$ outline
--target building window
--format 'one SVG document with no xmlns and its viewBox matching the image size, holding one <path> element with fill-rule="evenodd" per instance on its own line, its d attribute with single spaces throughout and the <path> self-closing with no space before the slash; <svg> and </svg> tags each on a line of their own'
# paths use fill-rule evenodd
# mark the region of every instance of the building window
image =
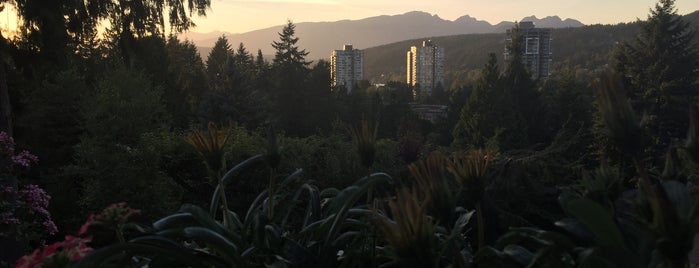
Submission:
<svg viewBox="0 0 699 268">
<path fill-rule="evenodd" d="M 537 37 L 535 38 L 526 38 L 526 54 L 538 54 L 539 52 L 539 38 Z"/>
</svg>

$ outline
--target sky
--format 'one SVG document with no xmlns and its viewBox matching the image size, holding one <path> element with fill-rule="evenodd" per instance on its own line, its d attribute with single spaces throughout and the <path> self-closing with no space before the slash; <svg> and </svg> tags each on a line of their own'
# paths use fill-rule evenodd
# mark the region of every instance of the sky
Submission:
<svg viewBox="0 0 699 268">
<path fill-rule="evenodd" d="M 524 17 L 534 15 L 540 18 L 557 14 L 561 19 L 574 18 L 585 24 L 611 24 L 634 21 L 638 18 L 645 19 L 650 9 L 656 4 L 658 0 L 211 0 L 211 8 L 205 17 L 194 17 L 197 27 L 191 31 L 205 33 L 215 31 L 223 31 L 233 33 L 241 33 L 284 24 L 289 19 L 296 23 L 305 22 L 334 21 L 348 19 L 353 20 L 382 15 L 395 15 L 413 11 L 424 11 L 448 20 L 454 20 L 461 16 L 466 15 L 495 24 L 505 20 L 510 21 L 520 20 Z M 675 4 L 679 14 L 687 14 L 699 9 L 699 0 L 676 0 Z M 4 30 L 14 28 L 16 18 L 5 11 L 0 14 L 0 27 Z"/>
<path fill-rule="evenodd" d="M 658 0 L 211 0 L 211 7 L 206 18 L 195 18 L 198 27 L 192 31 L 199 32 L 224 31 L 232 33 L 240 33 L 285 24 L 288 18 L 296 23 L 305 22 L 333 21 L 347 19 L 355 20 L 380 15 L 396 15 L 411 11 L 424 11 L 448 20 L 454 20 L 461 16 L 466 15 L 495 24 L 504 20 L 511 21 L 519 20 L 527 16 L 534 15 L 540 18 L 557 14 L 561 19 L 574 18 L 586 24 L 613 24 L 621 22 L 630 22 L 647 17 L 649 9 L 656 4 Z M 675 4 L 679 14 L 687 14 L 699 9 L 699 0 L 676 0 Z"/>
</svg>

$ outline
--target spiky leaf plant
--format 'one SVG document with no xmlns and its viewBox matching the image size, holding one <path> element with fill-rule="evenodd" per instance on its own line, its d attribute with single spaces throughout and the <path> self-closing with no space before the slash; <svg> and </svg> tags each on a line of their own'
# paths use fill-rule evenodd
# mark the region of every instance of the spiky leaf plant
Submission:
<svg viewBox="0 0 699 268">
<path fill-rule="evenodd" d="M 185 140 L 190 144 L 203 159 L 209 170 L 210 176 L 217 181 L 217 192 L 224 208 L 223 215 L 223 221 L 225 226 L 230 227 L 230 219 L 228 215 L 229 208 L 225 194 L 225 185 L 223 181 L 222 171 L 225 167 L 224 158 L 225 146 L 230 136 L 229 131 L 220 129 L 218 129 L 211 121 L 208 125 L 208 131 L 194 131 L 186 136 Z"/>
<path fill-rule="evenodd" d="M 210 122 L 207 127 L 207 131 L 194 131 L 187 135 L 185 139 L 203 159 L 208 168 L 216 173 L 224 167 L 223 163 L 224 149 L 230 135 L 228 131 L 223 129 L 218 129 L 214 124 Z"/>
<path fill-rule="evenodd" d="M 375 159 L 376 149 L 376 144 L 378 129 L 378 124 L 374 125 L 373 129 L 370 123 L 366 120 L 362 120 L 359 126 L 350 128 L 350 132 L 352 139 L 354 145 L 360 158 L 362 165 L 368 169 L 372 167 Z"/>
<path fill-rule="evenodd" d="M 608 136 L 614 145 L 624 154 L 632 158 L 637 157 L 641 150 L 641 137 L 642 129 L 640 123 L 635 114 L 627 97 L 623 91 L 624 89 L 622 79 L 613 74 L 604 74 L 594 82 L 597 89 L 596 100 L 601 117 Z"/>
<path fill-rule="evenodd" d="M 436 238 L 434 234 L 435 228 L 432 218 L 427 215 L 427 206 L 430 202 L 425 198 L 420 198 L 416 188 L 403 188 L 397 191 L 395 200 L 388 201 L 387 207 L 382 207 L 376 211 L 373 221 L 382 233 L 388 244 L 386 251 L 387 255 L 391 258 L 393 263 L 399 267 L 438 267 L 439 257 L 436 253 Z"/>
<path fill-rule="evenodd" d="M 452 222 L 454 215 L 454 209 L 456 208 L 459 194 L 459 189 L 447 175 L 446 170 L 448 159 L 442 153 L 436 152 L 429 155 L 427 159 L 421 160 L 409 165 L 408 169 L 410 173 L 415 180 L 417 188 L 425 199 L 430 213 L 441 223 L 448 224 Z"/>
</svg>

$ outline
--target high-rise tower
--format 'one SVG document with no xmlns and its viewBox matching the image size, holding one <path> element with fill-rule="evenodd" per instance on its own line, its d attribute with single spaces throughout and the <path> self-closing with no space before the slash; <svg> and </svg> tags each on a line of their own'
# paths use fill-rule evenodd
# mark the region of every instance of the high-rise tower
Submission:
<svg viewBox="0 0 699 268">
<path fill-rule="evenodd" d="M 550 73 L 550 68 L 552 59 L 551 40 L 551 29 L 545 28 L 536 28 L 533 22 L 527 21 L 519 22 L 519 27 L 507 30 L 506 46 L 504 56 L 506 62 L 511 55 L 509 50 L 514 34 L 521 34 L 522 41 L 519 50 L 524 67 L 529 71 L 533 79 L 547 78 Z"/>
<path fill-rule="evenodd" d="M 439 85 L 443 86 L 444 80 L 444 49 L 433 44 L 431 40 L 423 41 L 421 48 L 413 45 L 407 53 L 407 84 L 413 86 L 419 86 L 423 94 L 428 95 L 432 95 L 432 90 Z"/>
<path fill-rule="evenodd" d="M 352 89 L 357 83 L 357 82 L 363 79 L 363 51 L 361 50 L 353 49 L 352 45 L 345 45 L 342 50 L 334 50 L 331 55 L 331 76 L 332 86 L 335 90 L 344 87 L 347 91 L 348 94 Z"/>
</svg>

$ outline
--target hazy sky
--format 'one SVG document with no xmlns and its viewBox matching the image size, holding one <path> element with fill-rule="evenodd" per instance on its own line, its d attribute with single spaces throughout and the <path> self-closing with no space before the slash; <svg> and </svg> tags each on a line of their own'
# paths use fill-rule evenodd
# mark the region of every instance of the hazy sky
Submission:
<svg viewBox="0 0 699 268">
<path fill-rule="evenodd" d="M 638 18 L 645 19 L 650 8 L 656 4 L 658 0 L 213 0 L 207 17 L 194 17 L 198 27 L 192 30 L 198 32 L 225 31 L 233 33 L 240 33 L 285 24 L 288 18 L 297 23 L 304 22 L 331 21 L 347 19 L 355 20 L 380 15 L 394 15 L 412 11 L 424 11 L 448 20 L 454 20 L 463 15 L 468 15 L 495 24 L 503 20 L 512 21 L 519 20 L 526 16 L 534 15 L 540 18 L 556 14 L 562 18 L 575 18 L 586 24 L 610 24 L 633 21 Z M 699 10 L 699 0 L 675 0 L 678 13 L 683 15 Z M 15 27 L 15 18 L 3 11 L 0 15 L 0 26 L 4 32 Z"/>
<path fill-rule="evenodd" d="M 562 18 L 575 18 L 586 24 L 600 23 L 605 24 L 633 21 L 637 18 L 646 19 L 649 8 L 655 6 L 656 0 L 212 0 L 211 8 L 206 18 L 194 18 L 198 26 L 194 31 L 199 32 L 208 32 L 216 30 L 239 33 L 284 24 L 288 18 L 295 22 L 335 21 L 345 19 L 359 19 L 380 15 L 394 15 L 417 10 L 435 14 L 444 19 L 453 20 L 465 14 L 494 24 L 504 20 L 512 21 L 521 19 L 526 16 L 535 15 L 539 18 L 556 14 Z M 699 0 L 677 0 L 676 5 L 679 14 L 687 14 L 699 9 Z"/>
</svg>

